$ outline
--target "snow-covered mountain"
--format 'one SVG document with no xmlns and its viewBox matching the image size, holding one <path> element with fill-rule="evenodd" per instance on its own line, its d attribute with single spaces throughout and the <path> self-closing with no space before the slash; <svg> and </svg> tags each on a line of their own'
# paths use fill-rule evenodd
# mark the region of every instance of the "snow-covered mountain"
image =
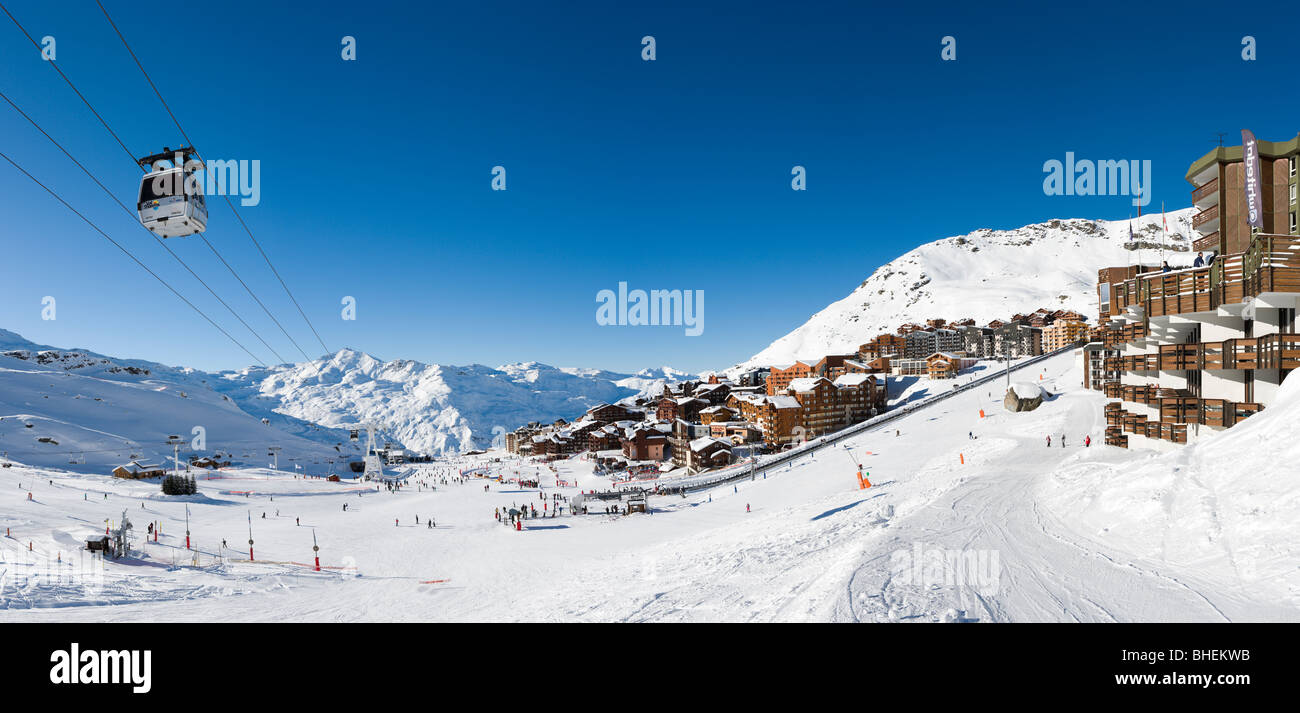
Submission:
<svg viewBox="0 0 1300 713">
<path fill-rule="evenodd" d="M 255 386 L 260 396 L 277 404 L 277 412 L 326 426 L 347 427 L 366 422 L 380 424 L 385 431 L 408 448 L 427 453 L 462 451 L 490 446 L 495 434 L 502 434 L 530 421 L 572 420 L 592 406 L 661 392 L 664 383 L 681 381 L 688 375 L 667 367 L 628 374 L 589 369 L 558 368 L 535 362 L 517 363 L 494 368 L 481 365 L 450 366 L 403 360 L 384 362 L 358 351 L 344 349 L 324 360 L 268 368 L 252 368 L 222 375 L 228 380 Z"/>
<path fill-rule="evenodd" d="M 661 393 L 664 384 L 682 381 L 690 375 L 667 367 L 626 374 L 593 369 L 557 368 L 534 362 L 492 368 L 481 365 L 449 366 L 402 360 L 385 362 L 350 348 L 316 361 L 213 373 L 137 360 L 123 360 L 82 349 L 63 349 L 33 343 L 14 333 L 0 329 L 0 447 L 15 460 L 36 465 L 78 465 L 92 471 L 123 463 L 133 456 L 156 463 L 172 453 L 161 445 L 169 434 L 191 439 L 194 426 L 204 427 L 209 449 L 229 454 L 238 463 L 265 465 L 268 445 L 282 446 L 281 467 L 300 461 L 318 465 L 328 458 L 357 458 L 360 446 L 349 441 L 348 430 L 365 423 L 378 424 L 382 438 L 419 452 L 439 453 L 485 447 L 499 434 L 533 420 L 573 419 L 593 405 Z"/>
<path fill-rule="evenodd" d="M 846 297 L 829 306 L 734 369 L 789 363 L 797 359 L 818 359 L 826 354 L 849 353 L 881 332 L 893 332 L 899 325 L 934 318 L 955 319 L 973 318 L 978 324 L 1041 308 L 1074 310 L 1086 315 L 1094 315 L 1096 271 L 1103 267 L 1159 260 L 1162 243 L 1172 265 L 1190 263 L 1190 239 L 1180 232 L 1192 208 L 1167 213 L 1168 235 L 1158 213 L 1131 220 L 1137 250 L 1128 248 L 1130 222 L 1080 219 L 1054 220 L 1011 230 L 982 230 L 925 244 L 880 267 Z"/>
</svg>

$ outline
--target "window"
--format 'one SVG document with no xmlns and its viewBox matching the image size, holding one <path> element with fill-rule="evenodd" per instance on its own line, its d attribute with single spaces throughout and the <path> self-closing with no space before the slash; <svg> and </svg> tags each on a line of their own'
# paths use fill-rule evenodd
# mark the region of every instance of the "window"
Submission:
<svg viewBox="0 0 1300 713">
<path fill-rule="evenodd" d="M 1297 172 L 1297 158 L 1293 156 L 1289 158 L 1289 172 L 1290 176 L 1296 176 Z"/>
<path fill-rule="evenodd" d="M 1295 205 L 1297 201 L 1297 184 L 1291 183 L 1289 187 L 1290 199 L 1290 204 Z"/>
<path fill-rule="evenodd" d="M 1297 232 L 1297 215 L 1294 211 L 1290 215 L 1290 232 L 1294 234 Z"/>
</svg>

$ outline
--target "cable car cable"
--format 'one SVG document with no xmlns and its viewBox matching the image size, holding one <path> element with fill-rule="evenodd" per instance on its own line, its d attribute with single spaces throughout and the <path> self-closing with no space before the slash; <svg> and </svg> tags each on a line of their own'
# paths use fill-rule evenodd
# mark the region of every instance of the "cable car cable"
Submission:
<svg viewBox="0 0 1300 713">
<path fill-rule="evenodd" d="M 31 124 L 80 169 L 132 218 L 133 222 L 138 222 L 135 214 L 94 175 L 31 117 L 13 102 L 1 89 L 0 96 L 16 111 Z M 253 328 L 192 269 L 161 238 L 149 231 L 150 236 L 219 301 L 222 305 L 282 362 L 286 361 Z"/>
<path fill-rule="evenodd" d="M 56 61 L 49 59 L 49 63 L 95 116 L 123 150 L 134 162 L 136 158 L 106 122 L 57 65 Z M 42 47 L 17 20 L 1 1 L 0 8 L 39 51 L 44 51 Z"/>
<path fill-rule="evenodd" d="M 327 354 L 332 353 L 326 345 L 285 282 L 247 225 L 229 197 L 222 195 L 225 201 L 266 262 L 273 273 Z M 195 147 L 194 143 L 187 134 L 161 93 L 100 0 L 96 1 L 103 14 L 138 67 L 189 146 Z M 308 360 L 312 361 L 300 347 L 299 349 Z"/>
<path fill-rule="evenodd" d="M 262 301 L 255 294 L 243 279 L 235 270 L 206 238 L 201 235 L 208 247 L 226 267 L 250 295 L 267 314 L 276 325 L 282 332 L 306 359 L 311 362 L 317 373 L 318 378 L 320 375 L 320 370 L 301 347 L 300 347 L 279 321 L 274 316 Z M 260 342 L 264 344 L 273 355 L 282 363 L 287 363 L 288 360 L 284 359 L 273 347 L 245 321 L 209 286 L 178 256 L 152 231 L 150 231 L 151 235 L 157 240 L 162 247 L 166 250 L 202 284 L 224 306 L 252 333 Z M 57 147 L 75 163 L 103 190 L 120 205 L 131 215 L 133 219 L 138 220 L 138 216 L 132 212 L 119 200 L 97 179 L 83 166 L 74 158 L 56 141 L 33 120 L 24 112 L 19 108 L 6 96 L 5 99 L 12 106 L 31 123 Z M 136 165 L 140 166 L 148 174 L 148 169 L 138 162 L 134 155 L 130 151 L 121 141 L 113 131 L 106 121 L 94 108 L 65 73 L 55 65 L 55 68 L 63 79 L 79 98 L 85 103 L 88 108 L 96 117 L 105 128 L 119 144 Z M 39 50 L 41 45 L 35 43 L 35 41 L 32 37 L 17 19 L 0 3 L 0 6 L 19 29 Z M 269 261 L 263 252 L 263 257 Z M 110 24 L 113 24 L 111 18 L 109 19 Z M 171 114 L 170 108 L 168 108 L 168 113 Z M 134 54 L 132 51 L 132 56 L 134 60 Z M 149 84 L 153 85 L 151 79 Z M 172 118 L 175 123 L 174 114 Z M 226 202 L 230 203 L 228 197 Z M 181 126 L 177 123 L 178 129 Z M 127 48 L 130 53 L 129 45 Z M 138 67 L 139 62 L 136 60 Z M 155 94 L 157 90 L 155 86 Z M 260 244 L 258 247 L 260 252 Z M 184 133 L 183 128 L 181 133 Z M 244 230 L 247 230 L 246 225 Z M 146 72 L 146 79 L 148 77 Z M 117 34 L 121 37 L 120 33 Z M 114 28 L 116 32 L 115 24 Z M 188 142 L 188 136 L 186 138 Z M 123 40 L 125 45 L 125 40 Z M 143 73 L 143 68 L 141 68 Z M 161 101 L 161 96 L 159 96 Z M 277 273 L 277 278 L 279 277 Z M 299 308 L 301 313 L 301 308 Z"/>
<path fill-rule="evenodd" d="M 35 177 L 1 150 L 0 156 L 31 180 L 43 189 L 90 226 L 103 237 L 128 256 L 138 265 L 184 302 L 243 351 L 260 364 L 266 366 L 264 362 L 251 352 L 228 332 L 141 261 L 129 250 L 123 246 L 102 230 L 94 222 L 78 211 L 58 194 Z"/>
</svg>

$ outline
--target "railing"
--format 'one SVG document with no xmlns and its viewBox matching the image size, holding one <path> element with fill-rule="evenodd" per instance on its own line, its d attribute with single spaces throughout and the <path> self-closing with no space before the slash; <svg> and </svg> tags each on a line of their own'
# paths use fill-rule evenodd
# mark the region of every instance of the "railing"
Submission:
<svg viewBox="0 0 1300 713">
<path fill-rule="evenodd" d="M 1244 253 L 1233 253 L 1219 256 L 1211 266 L 1211 283 L 1213 287 L 1213 307 L 1224 304 L 1235 304 L 1243 301 L 1247 294 L 1244 276 Z"/>
<path fill-rule="evenodd" d="M 1216 231 L 1196 239 L 1193 243 L 1192 249 L 1199 252 L 1208 251 L 1218 251 L 1219 245 L 1220 231 Z"/>
<path fill-rule="evenodd" d="M 1201 368 L 1201 345 L 1197 343 L 1160 345 L 1159 350 L 1159 370 L 1195 370 Z"/>
<path fill-rule="evenodd" d="M 1193 268 L 1165 273 L 1152 273 L 1148 276 L 1139 277 L 1139 294 L 1148 317 L 1212 310 L 1211 293 L 1211 268 Z"/>
<path fill-rule="evenodd" d="M 1219 217 L 1219 206 L 1216 204 L 1195 215 L 1192 220 L 1192 224 L 1193 228 L 1198 228 L 1202 225 Z"/>
<path fill-rule="evenodd" d="M 1254 296 L 1267 292 L 1300 292 L 1300 238 L 1293 236 L 1266 234 L 1258 234 L 1253 239 L 1244 257 L 1245 291 Z"/>
<path fill-rule="evenodd" d="M 1160 400 L 1160 422 L 1165 423 L 1201 423 L 1201 408 L 1200 399 L 1193 397 L 1174 397 Z"/>
<path fill-rule="evenodd" d="M 1195 204 L 1210 195 L 1216 193 L 1219 189 L 1219 180 L 1216 178 L 1193 190 L 1192 195 L 1192 202 Z"/>
<path fill-rule="evenodd" d="M 1256 338 L 1257 346 L 1256 350 L 1257 368 L 1266 368 L 1291 369 L 1300 368 L 1300 334 L 1288 333 L 1280 333 Z"/>
</svg>

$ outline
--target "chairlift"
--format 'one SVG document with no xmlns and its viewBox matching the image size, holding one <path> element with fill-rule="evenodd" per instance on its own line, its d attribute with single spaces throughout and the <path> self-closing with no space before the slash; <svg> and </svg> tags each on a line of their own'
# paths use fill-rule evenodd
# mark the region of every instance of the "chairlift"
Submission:
<svg viewBox="0 0 1300 713">
<path fill-rule="evenodd" d="M 191 146 L 175 150 L 164 147 L 163 152 L 141 158 L 136 162 L 142 167 L 150 170 L 141 178 L 138 203 L 138 216 L 142 225 L 161 238 L 182 237 L 205 231 L 208 214 L 200 180 L 195 174 L 202 172 L 205 167 Z"/>
</svg>

